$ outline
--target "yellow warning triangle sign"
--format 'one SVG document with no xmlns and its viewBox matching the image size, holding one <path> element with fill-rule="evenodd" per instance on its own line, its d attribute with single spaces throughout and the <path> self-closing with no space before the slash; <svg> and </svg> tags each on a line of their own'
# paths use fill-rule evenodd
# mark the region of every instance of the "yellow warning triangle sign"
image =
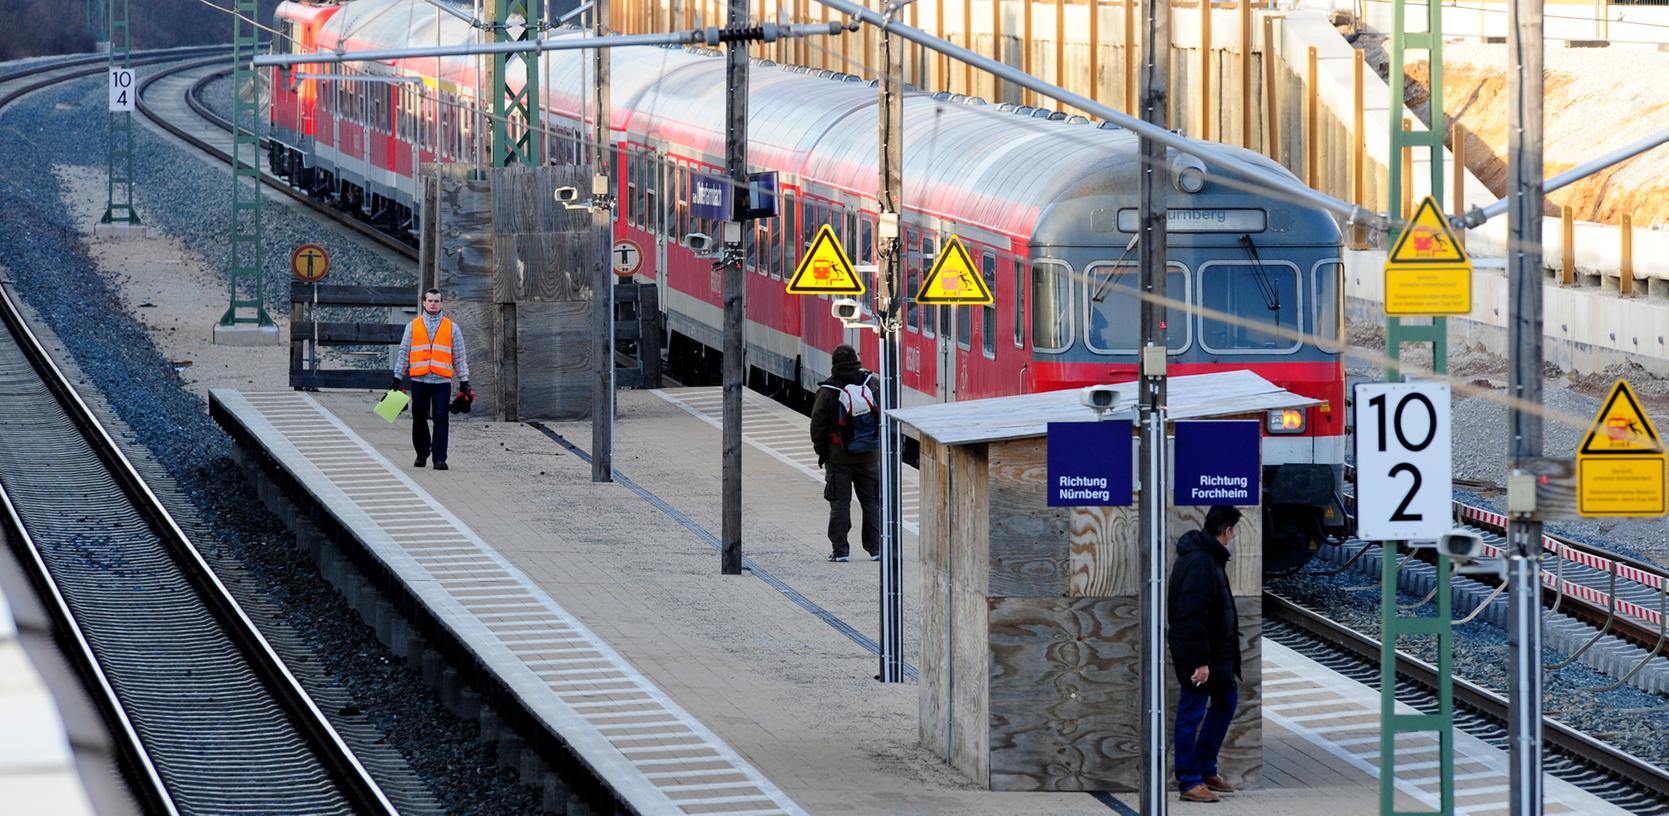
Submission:
<svg viewBox="0 0 1669 816">
<path fill-rule="evenodd" d="M 861 278 L 857 275 L 829 225 L 825 224 L 820 227 L 809 252 L 801 260 L 786 289 L 789 294 L 828 294 L 861 295 L 865 290 Z"/>
<path fill-rule="evenodd" d="M 951 236 L 945 244 L 915 297 L 915 303 L 933 305 L 991 305 L 994 301 L 993 295 L 973 263 L 965 247 L 957 236 Z"/>
<path fill-rule="evenodd" d="M 1590 427 L 1578 452 L 1579 456 L 1606 456 L 1661 455 L 1665 453 L 1665 449 L 1653 425 L 1642 409 L 1638 399 L 1627 381 L 1619 378 Z"/>
<path fill-rule="evenodd" d="M 1387 266 L 1408 265 L 1442 265 L 1446 266 L 1469 265 L 1469 258 L 1433 197 L 1427 196 L 1420 204 L 1414 215 L 1399 236 L 1387 258 Z"/>
</svg>

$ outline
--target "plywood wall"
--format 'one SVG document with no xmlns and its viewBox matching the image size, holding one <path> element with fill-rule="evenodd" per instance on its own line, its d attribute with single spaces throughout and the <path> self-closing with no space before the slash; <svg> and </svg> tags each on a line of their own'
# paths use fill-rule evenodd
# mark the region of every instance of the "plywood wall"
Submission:
<svg viewBox="0 0 1669 816">
<path fill-rule="evenodd" d="M 1139 784 L 1140 726 L 1140 535 L 1135 508 L 1049 508 L 1045 502 L 1046 444 L 1041 438 L 947 448 L 927 438 L 921 444 L 923 651 L 919 700 L 921 742 L 978 783 L 1002 790 L 1135 790 Z M 1261 697 L 1261 517 L 1255 508 L 1246 508 L 1230 569 L 1241 624 L 1244 671 L 1240 707 L 1222 756 L 1222 773 L 1240 784 L 1256 785 L 1262 778 Z M 1206 508 L 1183 507 L 1170 510 L 1168 567 L 1177 538 L 1202 525 Z M 1172 711 L 1178 690 L 1169 688 Z"/>
</svg>

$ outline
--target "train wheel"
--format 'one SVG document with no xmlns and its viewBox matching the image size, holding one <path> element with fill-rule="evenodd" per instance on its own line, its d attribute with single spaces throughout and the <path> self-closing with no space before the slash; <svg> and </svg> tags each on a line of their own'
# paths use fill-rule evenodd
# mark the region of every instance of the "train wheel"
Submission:
<svg viewBox="0 0 1669 816">
<path fill-rule="evenodd" d="M 1290 575 L 1303 568 L 1326 541 L 1322 523 L 1322 509 L 1305 505 L 1270 505 L 1263 513 L 1264 531 L 1264 574 L 1270 576 Z"/>
</svg>

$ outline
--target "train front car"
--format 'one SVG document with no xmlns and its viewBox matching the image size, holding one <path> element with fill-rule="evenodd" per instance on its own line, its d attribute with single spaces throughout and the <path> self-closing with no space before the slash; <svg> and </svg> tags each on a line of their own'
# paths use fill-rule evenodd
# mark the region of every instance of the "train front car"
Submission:
<svg viewBox="0 0 1669 816">
<path fill-rule="evenodd" d="M 1169 374 L 1181 375 L 1233 369 L 1251 370 L 1280 387 L 1324 401 L 1314 408 L 1269 413 L 1263 424 L 1264 563 L 1267 572 L 1291 571 L 1304 565 L 1328 536 L 1346 532 L 1340 501 L 1345 432 L 1340 231 L 1326 212 L 1289 203 L 1226 181 L 1233 179 L 1173 151 L 1162 174 L 1168 186 L 1168 296 L 1175 304 L 1167 310 Z M 1132 134 L 1116 134 L 1122 147 L 1042 211 L 1033 239 L 1030 311 L 1034 361 L 1030 391 L 1134 380 L 1140 339 L 1137 140 Z M 1287 171 L 1258 154 L 1220 146 L 1244 159 L 1283 174 Z"/>
</svg>

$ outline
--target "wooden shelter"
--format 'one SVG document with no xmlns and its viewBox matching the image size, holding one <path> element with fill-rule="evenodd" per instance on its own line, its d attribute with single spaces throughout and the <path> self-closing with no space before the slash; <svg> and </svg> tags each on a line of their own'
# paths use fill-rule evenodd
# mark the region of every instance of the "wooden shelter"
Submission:
<svg viewBox="0 0 1669 816">
<path fill-rule="evenodd" d="M 1136 507 L 1048 507 L 1046 437 L 1049 422 L 1095 421 L 1074 390 L 902 408 L 892 414 L 920 437 L 922 625 L 919 701 L 921 742 L 982 785 L 1001 790 L 1130 791 L 1140 783 L 1140 535 Z M 1247 509 L 1229 567 L 1244 643 L 1240 706 L 1222 755 L 1222 773 L 1234 783 L 1256 785 L 1261 777 L 1261 514 Z M 1243 370 L 1169 378 L 1170 419 L 1263 418 L 1268 410 L 1318 404 Z M 1205 507 L 1171 507 L 1168 515 L 1171 541 L 1202 525 Z M 1121 416 L 1133 418 L 1136 384 L 1119 385 Z M 1173 680 L 1167 697 L 1173 710 L 1177 692 Z"/>
</svg>

